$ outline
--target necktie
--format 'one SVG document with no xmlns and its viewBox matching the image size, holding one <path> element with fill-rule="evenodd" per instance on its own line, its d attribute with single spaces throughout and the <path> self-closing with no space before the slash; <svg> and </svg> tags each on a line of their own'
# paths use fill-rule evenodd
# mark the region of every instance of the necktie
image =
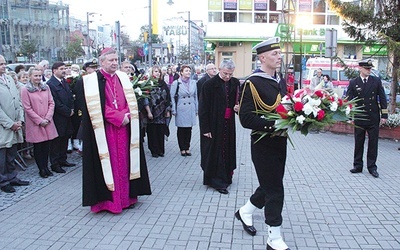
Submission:
<svg viewBox="0 0 400 250">
<path fill-rule="evenodd" d="M 363 80 L 364 86 L 367 82 L 367 79 L 365 77 Z"/>
</svg>

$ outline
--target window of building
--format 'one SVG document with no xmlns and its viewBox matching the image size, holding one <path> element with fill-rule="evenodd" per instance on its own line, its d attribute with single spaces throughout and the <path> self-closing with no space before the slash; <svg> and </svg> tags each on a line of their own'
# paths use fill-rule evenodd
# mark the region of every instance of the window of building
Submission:
<svg viewBox="0 0 400 250">
<path fill-rule="evenodd" d="M 326 5 L 325 0 L 313 0 L 313 2 L 314 12 L 323 13 L 327 12 L 326 11 Z"/>
<path fill-rule="evenodd" d="M 208 17 L 208 22 L 222 22 L 222 13 L 220 12 L 209 12 Z"/>
<path fill-rule="evenodd" d="M 340 21 L 339 16 L 333 15 L 328 15 L 327 18 L 327 24 L 330 25 L 339 25 L 340 23 Z"/>
<path fill-rule="evenodd" d="M 239 13 L 239 22 L 244 23 L 252 23 L 252 14 L 250 13 Z"/>
<path fill-rule="evenodd" d="M 325 24 L 325 15 L 314 15 L 313 18 L 313 24 Z"/>
<path fill-rule="evenodd" d="M 254 22 L 257 23 L 265 23 L 269 22 L 266 20 L 268 20 L 267 17 L 267 13 L 255 13 L 254 18 Z"/>
<path fill-rule="evenodd" d="M 237 22 L 237 13 L 225 12 L 224 15 L 224 22 Z"/>
<path fill-rule="evenodd" d="M 233 56 L 233 52 L 222 52 L 222 56 Z"/>
<path fill-rule="evenodd" d="M 270 14 L 269 19 L 269 23 L 278 23 L 279 21 L 279 14 Z"/>
<path fill-rule="evenodd" d="M 269 0 L 269 10 L 272 11 L 276 11 L 277 9 L 277 1 L 275 0 L 276 1 L 273 0 Z"/>
</svg>

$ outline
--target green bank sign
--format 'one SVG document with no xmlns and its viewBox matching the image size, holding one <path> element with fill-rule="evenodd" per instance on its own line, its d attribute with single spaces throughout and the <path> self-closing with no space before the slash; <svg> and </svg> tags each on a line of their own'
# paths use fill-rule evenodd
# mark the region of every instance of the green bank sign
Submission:
<svg viewBox="0 0 400 250">
<path fill-rule="evenodd" d="M 299 40 L 294 37 L 295 29 L 298 37 L 301 33 L 303 38 L 302 49 L 303 53 L 308 54 L 312 54 L 325 53 L 325 46 L 324 44 L 326 32 L 326 28 L 314 28 L 298 29 L 296 30 L 295 26 L 291 24 L 279 24 L 274 35 L 277 36 L 284 40 L 287 39 L 291 39 L 296 42 L 293 43 L 293 50 L 296 54 L 300 52 L 300 45 Z M 370 46 L 363 45 L 363 55 L 380 56 L 387 56 L 388 52 L 386 46 L 380 45 L 379 44 Z M 308 39 L 313 40 L 319 40 L 322 42 L 315 42 L 311 43 Z M 348 41 L 344 42 L 348 44 Z M 337 41 L 340 43 L 340 40 Z"/>
</svg>

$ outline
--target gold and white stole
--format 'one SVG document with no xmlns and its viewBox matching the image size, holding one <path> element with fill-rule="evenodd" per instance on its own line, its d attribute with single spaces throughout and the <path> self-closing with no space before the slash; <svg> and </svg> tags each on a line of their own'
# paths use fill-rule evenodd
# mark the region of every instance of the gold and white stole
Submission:
<svg viewBox="0 0 400 250">
<path fill-rule="evenodd" d="M 97 73 L 95 73 L 83 76 L 83 83 L 85 99 L 88 111 L 93 127 L 99 155 L 102 167 L 103 175 L 106 184 L 109 190 L 114 190 L 114 182 L 112 172 L 111 164 L 104 126 L 104 118 L 102 114 Z M 140 128 L 138 106 L 135 94 L 128 76 L 123 72 L 117 71 L 116 73 L 120 80 L 129 107 L 131 119 L 130 125 L 131 129 L 130 144 L 130 174 L 129 179 L 131 180 L 140 178 Z"/>
</svg>

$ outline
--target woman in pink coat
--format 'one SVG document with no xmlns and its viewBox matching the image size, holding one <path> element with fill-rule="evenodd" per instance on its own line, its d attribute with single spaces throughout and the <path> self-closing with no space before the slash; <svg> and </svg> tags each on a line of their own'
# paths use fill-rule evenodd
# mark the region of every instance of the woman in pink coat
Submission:
<svg viewBox="0 0 400 250">
<path fill-rule="evenodd" d="M 33 143 L 34 149 L 34 157 L 39 170 L 39 175 L 43 178 L 54 175 L 48 168 L 49 145 L 50 141 L 59 136 L 53 121 L 54 108 L 55 106 L 50 89 L 46 84 L 41 82 L 42 72 L 39 68 L 30 68 L 28 73 L 29 75 L 29 81 L 21 90 L 21 98 L 25 113 L 26 135 L 26 141 Z"/>
</svg>

